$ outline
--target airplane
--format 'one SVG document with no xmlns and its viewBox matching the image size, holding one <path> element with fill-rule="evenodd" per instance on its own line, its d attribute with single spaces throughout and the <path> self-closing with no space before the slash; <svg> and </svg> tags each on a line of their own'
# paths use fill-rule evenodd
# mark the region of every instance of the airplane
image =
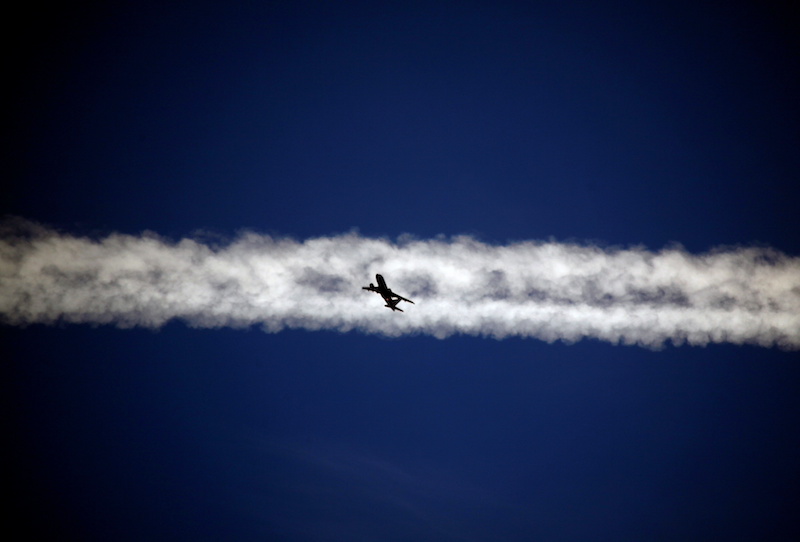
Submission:
<svg viewBox="0 0 800 542">
<path fill-rule="evenodd" d="M 378 283 L 377 287 L 372 283 L 367 287 L 362 287 L 362 289 L 379 293 L 383 298 L 386 303 L 386 307 L 390 308 L 394 311 L 405 312 L 395 306 L 401 301 L 405 301 L 414 304 L 414 302 L 396 294 L 392 290 L 388 288 L 382 275 L 378 274 L 376 276 Z"/>
</svg>

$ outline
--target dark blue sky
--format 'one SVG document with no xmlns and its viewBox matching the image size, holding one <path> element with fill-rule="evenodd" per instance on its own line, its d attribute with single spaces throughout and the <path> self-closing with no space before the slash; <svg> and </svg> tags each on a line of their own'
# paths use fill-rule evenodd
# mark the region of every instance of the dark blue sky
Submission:
<svg viewBox="0 0 800 542">
<path fill-rule="evenodd" d="M 800 63 L 796 20 L 777 7 L 737 1 L 719 9 L 674 1 L 647 8 L 635 2 L 465 5 L 457 9 L 421 4 L 187 3 L 117 3 L 89 8 L 31 13 L 12 23 L 22 29 L 7 53 L 11 70 L 4 151 L 7 174 L 0 210 L 79 234 L 157 232 L 175 239 L 199 233 L 224 240 L 245 229 L 303 238 L 357 230 L 370 236 L 471 234 L 490 243 L 549 238 L 658 249 L 676 241 L 696 253 L 722 245 L 767 245 L 794 256 L 800 254 L 797 181 L 800 177 Z M 177 321 L 159 331 L 71 325 L 0 329 L 10 456 L 5 472 L 20 509 L 37 520 L 17 520 L 28 530 L 84 540 L 708 540 L 794 539 L 799 534 L 800 360 L 796 351 L 725 345 L 648 350 L 587 340 L 572 345 L 515 339 L 409 337 L 391 340 L 355 333 L 191 329 Z"/>
</svg>

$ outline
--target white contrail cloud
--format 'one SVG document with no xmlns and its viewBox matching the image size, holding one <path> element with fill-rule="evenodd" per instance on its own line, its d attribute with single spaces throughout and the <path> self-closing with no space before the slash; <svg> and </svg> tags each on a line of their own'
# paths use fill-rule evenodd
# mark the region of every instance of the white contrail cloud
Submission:
<svg viewBox="0 0 800 542">
<path fill-rule="evenodd" d="M 76 237 L 23 219 L 9 219 L 0 226 L 0 322 L 9 325 L 81 323 L 158 327 L 175 318 L 195 327 L 259 326 L 272 333 L 286 328 L 350 330 L 394 336 L 426 333 L 443 339 L 456 333 L 501 338 L 513 336 L 572 342 L 585 338 L 658 348 L 666 342 L 691 344 L 730 343 L 800 349 L 800 260 L 769 248 L 729 247 L 693 255 L 676 246 L 654 252 L 641 248 L 621 249 L 547 241 L 525 241 L 500 246 L 483 243 L 467 236 L 422 240 L 404 236 L 395 241 L 363 237 L 355 233 L 300 241 L 246 232 L 227 244 L 210 244 L 189 238 L 174 242 L 149 232 L 139 235 L 111 234 L 101 238 Z M 389 311 L 378 295 L 362 290 L 380 272 L 394 291 L 415 301 L 403 314 Z"/>
</svg>

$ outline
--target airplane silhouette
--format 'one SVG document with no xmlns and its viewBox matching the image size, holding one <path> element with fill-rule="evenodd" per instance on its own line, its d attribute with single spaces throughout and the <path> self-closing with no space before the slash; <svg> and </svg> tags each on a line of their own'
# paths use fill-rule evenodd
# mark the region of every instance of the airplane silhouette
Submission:
<svg viewBox="0 0 800 542">
<path fill-rule="evenodd" d="M 379 293 L 383 298 L 386 303 L 386 307 L 390 308 L 394 311 L 404 312 L 395 306 L 401 301 L 405 301 L 414 304 L 414 302 L 396 294 L 392 290 L 388 288 L 382 275 L 378 274 L 376 276 L 378 283 L 377 287 L 372 283 L 367 287 L 362 287 L 362 289 Z"/>
</svg>

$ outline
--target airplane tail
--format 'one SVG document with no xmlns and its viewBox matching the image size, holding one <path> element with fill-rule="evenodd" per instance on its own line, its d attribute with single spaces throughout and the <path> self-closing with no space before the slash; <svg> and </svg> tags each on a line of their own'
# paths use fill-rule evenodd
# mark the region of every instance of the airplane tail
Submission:
<svg viewBox="0 0 800 542">
<path fill-rule="evenodd" d="M 394 305 L 391 305 L 387 304 L 386 307 L 390 308 L 394 311 L 404 312 L 403 310 L 398 308 Z"/>
</svg>

